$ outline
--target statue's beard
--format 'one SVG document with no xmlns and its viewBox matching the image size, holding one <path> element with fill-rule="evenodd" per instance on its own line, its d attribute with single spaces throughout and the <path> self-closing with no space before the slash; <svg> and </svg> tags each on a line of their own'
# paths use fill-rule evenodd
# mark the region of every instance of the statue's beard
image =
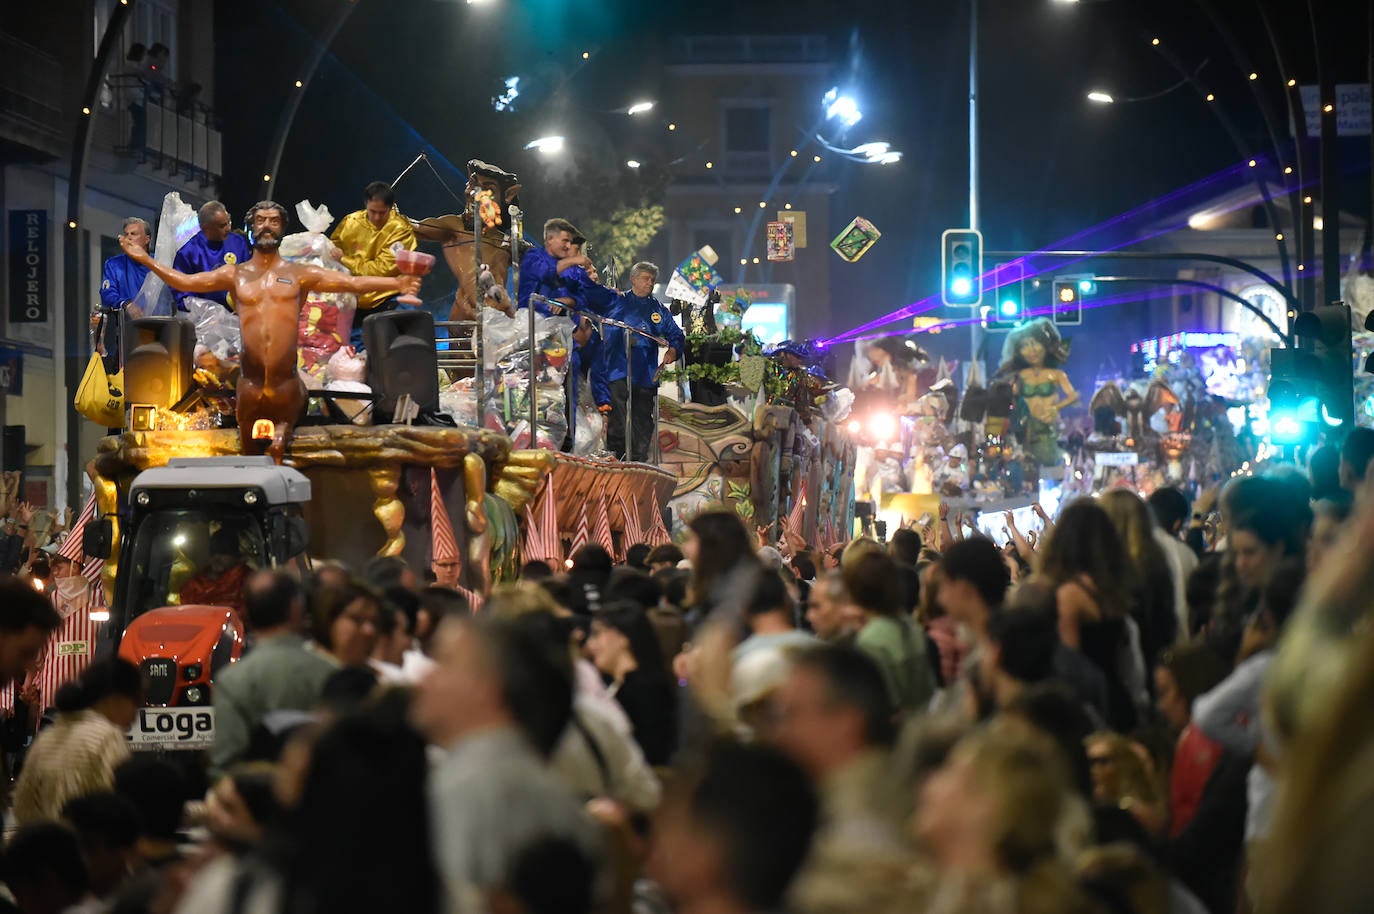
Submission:
<svg viewBox="0 0 1374 914">
<path fill-rule="evenodd" d="M 254 240 L 254 249 L 265 252 L 275 252 L 279 247 L 281 238 L 269 230 L 265 230 L 255 235 Z"/>
</svg>

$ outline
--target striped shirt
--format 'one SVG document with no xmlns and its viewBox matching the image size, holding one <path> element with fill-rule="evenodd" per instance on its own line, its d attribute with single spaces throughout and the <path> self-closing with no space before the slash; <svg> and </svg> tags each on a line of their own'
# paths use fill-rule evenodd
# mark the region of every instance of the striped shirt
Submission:
<svg viewBox="0 0 1374 914">
<path fill-rule="evenodd" d="M 74 798 L 112 789 L 114 768 L 132 755 L 127 736 L 107 718 L 95 711 L 83 711 L 59 714 L 56 722 L 39 733 L 29 751 L 14 790 L 14 817 L 19 825 L 42 820 L 59 818 L 66 803 Z"/>
</svg>

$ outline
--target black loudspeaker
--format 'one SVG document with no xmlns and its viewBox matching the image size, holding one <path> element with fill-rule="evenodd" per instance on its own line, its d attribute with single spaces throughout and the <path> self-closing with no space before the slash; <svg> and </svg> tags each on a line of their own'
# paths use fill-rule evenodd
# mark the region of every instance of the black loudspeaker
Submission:
<svg viewBox="0 0 1374 914">
<path fill-rule="evenodd" d="M 3 430 L 3 441 L 0 445 L 0 450 L 3 450 L 3 471 L 8 472 L 16 471 L 21 472 L 25 469 L 26 457 L 26 425 L 4 425 Z"/>
<path fill-rule="evenodd" d="M 368 358 L 368 383 L 379 397 L 376 409 L 383 421 L 389 421 L 394 414 L 397 400 L 407 393 L 422 414 L 438 412 L 439 406 L 439 390 L 434 319 L 428 311 L 412 310 L 408 311 L 389 311 L 370 315 L 363 321 L 363 335 Z"/>
<path fill-rule="evenodd" d="M 190 388 L 194 365 L 194 352 L 196 340 L 194 323 L 189 316 L 180 315 L 173 317 L 145 317 L 126 320 L 122 329 L 124 376 L 124 399 L 126 404 L 148 404 L 165 408 L 174 406 Z"/>
</svg>

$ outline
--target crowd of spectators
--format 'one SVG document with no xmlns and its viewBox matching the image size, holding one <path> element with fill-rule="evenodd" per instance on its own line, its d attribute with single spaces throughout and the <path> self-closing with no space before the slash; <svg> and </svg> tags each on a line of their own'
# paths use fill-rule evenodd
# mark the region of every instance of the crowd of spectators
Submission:
<svg viewBox="0 0 1374 914">
<path fill-rule="evenodd" d="M 55 713 L 29 746 L 11 791 L 12 832 L 0 857 L 8 907 L 24 912 L 491 912 L 495 914 L 831 912 L 1106 912 L 1120 914 L 1347 911 L 1368 909 L 1374 881 L 1362 859 L 1374 789 L 1362 752 L 1374 739 L 1374 628 L 1364 620 L 1374 576 L 1374 501 L 1364 479 L 1374 432 L 1355 432 L 1342 452 L 1313 454 L 1311 477 L 1292 468 L 1239 478 L 1194 500 L 1171 488 L 1142 497 L 1124 488 L 1069 503 L 1031 537 L 1015 531 L 1004 548 L 939 518 L 927 526 L 814 552 L 793 531 L 749 530 L 732 510 L 706 510 L 689 519 L 681 546 L 631 546 L 619 565 L 599 546 L 584 546 L 563 570 L 531 561 L 516 582 L 497 585 L 480 608 L 396 559 L 377 559 L 357 571 L 325 563 L 303 581 L 279 570 L 252 573 L 241 594 L 250 649 L 214 679 L 216 737 L 203 796 L 183 760 L 132 755 L 121 736 L 143 698 L 137 669 L 119 659 L 98 660 L 57 693 Z M 27 580 L 0 581 L 0 677 L 21 677 L 61 620 Z"/>
</svg>

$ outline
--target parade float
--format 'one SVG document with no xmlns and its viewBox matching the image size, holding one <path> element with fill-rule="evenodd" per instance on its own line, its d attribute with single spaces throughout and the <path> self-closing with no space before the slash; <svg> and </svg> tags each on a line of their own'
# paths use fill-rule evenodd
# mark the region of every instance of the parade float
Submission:
<svg viewBox="0 0 1374 914">
<path fill-rule="evenodd" d="M 619 554 L 635 542 L 666 541 L 706 502 L 730 504 L 753 526 L 791 515 L 815 544 L 848 538 L 852 522 L 854 448 L 842 425 L 844 394 L 819 371 L 817 352 L 802 344 L 767 351 L 737 329 L 741 304 L 728 299 L 722 321 L 735 335 L 694 338 L 716 369 L 730 375 L 727 394 L 708 405 L 683 397 L 684 383 L 663 385 L 655 464 L 610 460 L 594 408 L 565 402 L 571 321 L 513 311 L 509 290 L 517 285 L 521 236 L 515 176 L 476 160 L 470 164 L 466 214 L 416 220 L 419 236 L 435 242 L 460 283 L 446 322 L 423 311 L 394 311 L 367 317 L 365 356 L 347 345 L 355 300 L 327 282 L 301 286 L 295 372 L 277 387 L 301 387 L 303 409 L 288 422 L 245 403 L 241 394 L 255 343 L 236 315 L 191 297 L 188 314 L 172 314 L 155 274 L 141 297 L 150 316 L 125 321 L 122 375 L 109 379 L 110 398 L 95 415 L 122 428 L 101 440 L 89 464 L 96 520 L 85 534 L 89 555 L 106 559 L 103 572 L 114 643 L 145 614 L 163 625 L 182 608 L 184 583 L 209 564 L 216 535 L 232 527 L 236 562 L 255 568 L 336 559 L 356 568 L 375 556 L 399 556 L 480 601 L 493 583 L 514 578 L 523 560 L 564 560 L 581 534 Z M 326 235 L 329 213 L 306 202 L 295 209 L 306 230 L 280 239 L 281 270 L 343 271 Z M 161 224 L 175 228 L 195 217 L 172 195 Z M 158 247 L 157 262 L 167 265 L 175 243 Z M 270 383 L 254 404 L 274 400 Z"/>
</svg>

